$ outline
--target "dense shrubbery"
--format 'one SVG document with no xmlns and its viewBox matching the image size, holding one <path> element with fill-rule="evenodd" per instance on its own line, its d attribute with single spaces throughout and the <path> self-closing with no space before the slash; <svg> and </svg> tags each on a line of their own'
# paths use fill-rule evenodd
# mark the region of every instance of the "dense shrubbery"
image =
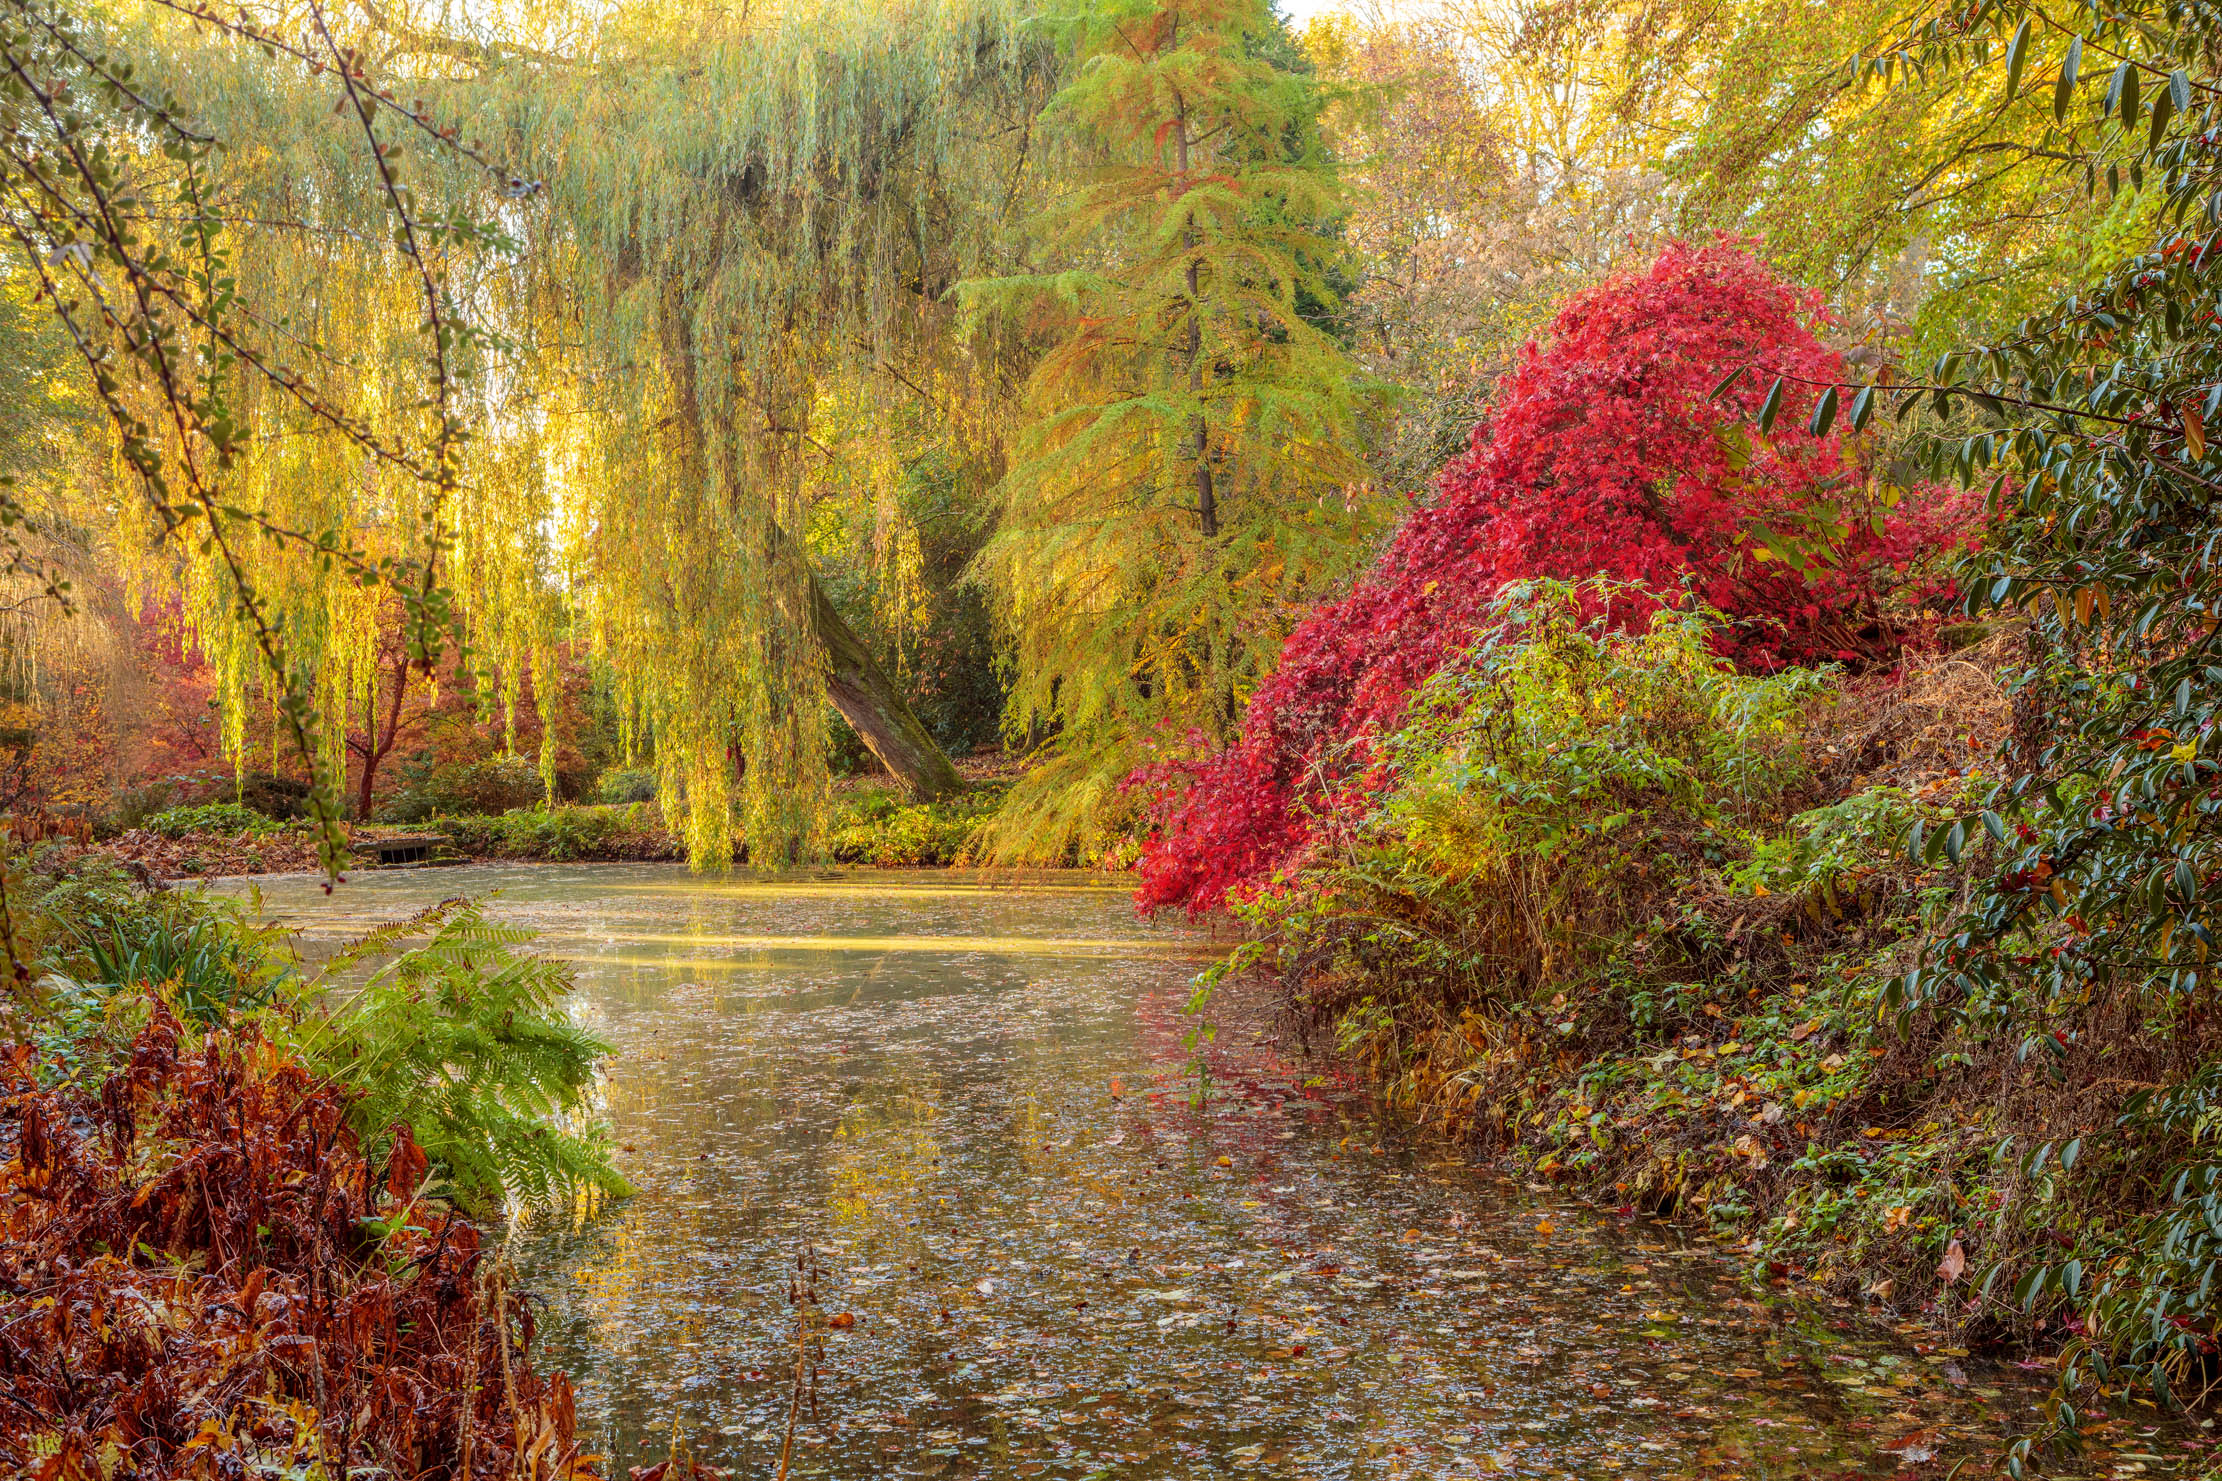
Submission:
<svg viewBox="0 0 2222 1481">
<path fill-rule="evenodd" d="M 831 855 L 838 861 L 884 867 L 908 867 L 958 864 L 969 861 L 984 825 L 1001 803 L 1000 789 L 977 789 L 955 799 L 931 804 L 906 803 L 893 791 L 874 789 L 842 802 L 829 839 Z"/>
<path fill-rule="evenodd" d="M 7 864 L 7 954 L 21 966 L 1 999 L 0 1158 L 0 1389 L 19 1401 L 0 1416 L 0 1470 L 60 1478 L 356 1473 L 366 1468 L 427 1475 L 483 1475 L 587 1476 L 567 1385 L 529 1366 L 532 1317 L 461 1211 L 625 1189 L 585 1111 L 601 1046 L 565 1016 L 565 969 L 518 950 L 527 938 L 458 901 L 369 936 L 310 973 L 246 905 L 182 890 L 148 890 L 100 856 L 53 846 Z"/>
<path fill-rule="evenodd" d="M 488 759 L 419 769 L 405 776 L 403 785 L 376 810 L 378 821 L 405 824 L 421 823 L 437 818 L 498 814 L 530 806 L 546 798 L 546 784 L 534 763 L 518 756 L 496 756 Z"/>
<path fill-rule="evenodd" d="M 2210 1385 L 2222 1332 L 2222 1034 L 2211 978 L 2222 889 L 2221 580 L 2213 499 L 2222 464 L 2205 427 L 2222 400 L 2222 343 L 2211 308 L 2221 265 L 2213 15 L 2179 8 L 2083 19 L 2109 71 L 2081 79 L 2071 59 L 2048 91 L 2059 119 L 2087 112 L 2113 178 L 2166 195 L 2149 250 L 1996 343 L 1858 388 L 1797 323 L 1796 300 L 1727 250 L 1670 253 L 1648 274 L 1576 300 L 1369 581 L 1300 627 L 1233 749 L 1209 762 L 1146 861 L 1145 904 L 1237 902 L 1261 932 L 1228 966 L 1263 963 L 1427 1115 L 1489 1126 L 1536 1172 L 1576 1178 L 1616 1201 L 1681 1210 L 1743 1240 L 1766 1269 L 1992 1334 L 2067 1340 L 2052 1434 L 2072 1439 L 2087 1397 L 2137 1383 L 2170 1395 Z M 1842 681 L 1846 716 L 1785 703 L 1814 677 L 1742 678 L 1636 654 L 1646 597 L 1615 587 L 1577 604 L 1586 628 L 1500 605 L 1509 578 L 1596 570 L 1688 590 L 1724 620 L 1706 649 L 1747 669 L 1904 655 L 1923 622 L 1941 498 L 1874 510 L 1862 533 L 1840 477 L 1859 455 L 1837 440 L 1837 408 L 1858 429 L 1880 408 L 1931 420 L 1930 472 L 1989 495 L 1983 547 L 1961 561 L 1961 598 L 1995 634 L 1975 655 Z M 2027 64 L 2044 25 L 2014 0 L 1932 24 L 1913 47 L 1924 70 Z M 1763 696 L 1783 729 L 1753 735 L 1703 694 Z M 1903 716 L 1932 711 L 1910 775 Z"/>
<path fill-rule="evenodd" d="M 654 802 L 657 798 L 658 785 L 655 773 L 651 770 L 639 768 L 614 768 L 603 773 L 596 783 L 596 801 L 611 805 L 625 805 Z"/>
<path fill-rule="evenodd" d="M 268 816 L 236 803 L 225 802 L 167 809 L 152 816 L 144 824 L 146 829 L 165 838 L 175 840 L 203 833 L 231 836 L 276 832 L 282 825 Z"/>
<path fill-rule="evenodd" d="M 353 1098 L 271 1044 L 254 1024 L 199 1033 L 134 992 L 139 1027 L 104 1084 L 48 1083 L 20 1057 L 0 1058 L 0 1141 L 13 1154 L 0 1164 L 0 1385 L 12 1401 L 0 1414 L 0 1465 L 12 1475 L 85 1481 L 95 1478 L 392 1474 L 477 1475 L 593 1476 L 581 1453 L 568 1382 L 535 1372 L 527 1357 L 534 1321 L 522 1294 L 505 1289 L 472 1226 L 426 1195 L 426 1160 L 402 1131 L 375 1160 L 359 1144 Z"/>
<path fill-rule="evenodd" d="M 561 862 L 679 858 L 682 853 L 651 806 L 637 803 L 626 807 L 569 806 L 543 809 L 519 809 L 496 815 L 442 817 L 430 825 L 432 831 L 445 838 L 456 851 L 475 857 Z"/>
<path fill-rule="evenodd" d="M 1636 632 L 1615 629 L 1601 613 L 1625 593 L 1600 584 L 1509 587 L 1484 614 L 1482 639 L 1451 659 L 1410 698 L 1403 726 L 1383 737 L 1365 814 L 1324 827 L 1317 866 L 1294 891 L 1270 892 L 1250 913 L 1280 930 L 1282 947 L 1341 981 L 1419 974 L 1442 1010 L 1455 1015 L 1470 1003 L 1524 1002 L 1545 985 L 1586 986 L 1612 949 L 1704 871 L 1744 855 L 1750 831 L 1798 782 L 1803 766 L 1794 721 L 1823 681 L 1803 670 L 1772 678 L 1743 677 L 1710 649 L 1717 627 L 1703 616 L 1659 612 Z"/>
<path fill-rule="evenodd" d="M 1995 740 L 2006 702 L 1994 685 L 1976 703 L 1936 704 L 1951 722 L 1892 732 L 1877 709 L 1928 701 L 1884 680 L 1839 700 L 1840 681 L 1816 672 L 1745 676 L 1719 656 L 1712 617 L 1662 612 L 1632 632 L 1605 617 L 1618 593 L 1547 586 L 1500 596 L 1480 641 L 1425 682 L 1383 743 L 1367 810 L 1325 839 L 1305 868 L 1240 908 L 1258 933 L 1222 970 L 1265 965 L 1403 1100 L 1429 1119 L 1493 1134 L 1542 1174 L 1578 1179 L 1616 1202 L 1680 1211 L 1746 1241 L 1757 1258 L 1838 1294 L 1950 1310 L 1995 1333 L 2033 1319 L 1998 1290 L 1971 1300 L 1984 1270 L 2037 1258 L 2064 1232 L 2086 1249 L 2109 1248 L 2104 1214 L 1993 1154 L 2002 1143 L 2029 1149 L 2055 1107 L 2018 1064 L 2019 1046 L 1937 1021 L 1900 1028 L 1885 1010 L 1894 977 L 1952 905 L 1957 876 L 1904 861 L 1895 842 L 1913 822 L 1942 820 L 1970 786 L 1968 739 Z M 1843 796 L 1824 790 L 1830 750 L 1862 753 Z M 1912 686 L 1961 684 L 1969 659 L 1917 673 Z M 2010 1090 L 1970 1105 L 1963 1074 Z"/>
<path fill-rule="evenodd" d="M 1649 609 L 1694 600 L 1722 614 L 1716 645 L 1747 668 L 1766 670 L 1789 662 L 1886 660 L 1931 624 L 1922 602 L 1943 589 L 1939 561 L 1956 538 L 1954 501 L 1934 490 L 1903 491 L 1872 475 L 1839 428 L 1809 434 L 1786 421 L 1772 438 L 1754 438 L 1742 424 L 1767 388 L 1746 378 L 1717 395 L 1721 381 L 1755 361 L 1833 382 L 1843 363 L 1814 337 L 1821 307 L 1737 248 L 1670 246 L 1649 269 L 1574 298 L 1507 379 L 1466 455 L 1444 471 L 1434 502 L 1415 511 L 1370 575 L 1346 598 L 1318 609 L 1288 639 L 1279 667 L 1255 694 L 1234 745 L 1196 769 L 1173 767 L 1151 778 L 1163 795 L 1163 832 L 1143 859 L 1145 905 L 1208 908 L 1300 859 L 1327 820 L 1364 806 L 1364 780 L 1413 691 L 1472 640 L 1504 585 L 1540 577 L 1616 579 L 1606 610 L 1619 622 L 1640 622 Z"/>
<path fill-rule="evenodd" d="M 8 869 L 12 931 L 30 980 L 13 997 L 12 1029 L 42 1046 L 46 1074 L 98 1087 L 157 998 L 196 1030 L 248 1026 L 346 1091 L 354 1131 L 376 1152 L 396 1122 L 407 1122 L 438 1165 L 445 1192 L 465 1201 L 544 1197 L 582 1187 L 621 1188 L 592 1138 L 564 1126 L 584 1114 L 583 1094 L 604 1047 L 572 1026 L 560 1006 L 570 980 L 560 965 L 518 950 L 529 936 L 489 923 L 476 907 L 460 900 L 374 933 L 314 971 L 301 970 L 281 929 L 257 924 L 251 903 L 185 889 L 149 890 L 96 855 L 65 856 Z"/>
</svg>

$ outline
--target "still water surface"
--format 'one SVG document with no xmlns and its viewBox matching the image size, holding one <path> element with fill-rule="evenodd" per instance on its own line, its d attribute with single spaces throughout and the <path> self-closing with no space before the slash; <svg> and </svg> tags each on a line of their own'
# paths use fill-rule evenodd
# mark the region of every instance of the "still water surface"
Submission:
<svg viewBox="0 0 2222 1481">
<path fill-rule="evenodd" d="M 1590 1213 L 1462 1164 L 1449 1148 L 1401 1135 L 1346 1084 L 1231 1008 L 1212 1047 L 1216 1098 L 1194 1108 L 1181 1009 L 1213 943 L 1194 931 L 1136 921 L 1123 890 L 1089 877 L 856 872 L 702 881 L 669 866 L 497 866 L 364 874 L 328 897 L 305 878 L 262 881 L 266 905 L 318 949 L 450 894 L 499 892 L 496 910 L 578 965 L 577 1013 L 615 1046 L 605 1107 L 638 1197 L 593 1213 L 538 1218 L 515 1232 L 521 1264 L 546 1301 L 539 1358 L 571 1369 L 587 1422 L 617 1475 L 679 1447 L 749 1479 L 773 1475 L 795 1388 L 795 1263 L 813 1261 L 820 1314 L 833 1318 L 796 1436 L 793 1475 L 817 1477 L 1849 1477 L 1978 1474 L 2005 1436 L 2026 1425 L 2041 1383 L 1745 1286 L 1729 1262 L 1655 1224 Z M 2128 1428 L 2072 1474 L 2170 1474 L 2162 1438 Z"/>
</svg>

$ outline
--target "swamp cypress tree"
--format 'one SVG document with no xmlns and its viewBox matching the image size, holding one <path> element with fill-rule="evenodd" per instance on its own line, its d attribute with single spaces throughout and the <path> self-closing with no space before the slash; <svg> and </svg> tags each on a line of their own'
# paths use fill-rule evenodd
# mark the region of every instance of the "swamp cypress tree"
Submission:
<svg viewBox="0 0 2222 1481">
<path fill-rule="evenodd" d="M 1073 21 L 1074 76 L 1049 111 L 1079 158 L 1078 184 L 1036 223 L 1059 269 L 964 285 L 969 305 L 998 313 L 1045 347 L 1026 385 L 1026 414 L 1001 491 L 1001 526 L 981 557 L 981 575 L 998 590 L 1017 662 L 1009 728 L 1054 734 L 1059 756 L 1028 779 L 998 822 L 998 850 L 1008 857 L 1052 858 L 1093 847 L 1118 782 L 1159 743 L 1192 731 L 1218 737 L 1278 647 L 1286 612 L 1323 590 L 1361 539 L 1368 511 L 1355 429 L 1363 378 L 1323 322 L 1335 301 L 1324 271 L 1337 252 L 1338 179 L 1317 138 L 1318 86 L 1276 58 L 1294 55 L 1263 0 L 1171 0 L 1100 7 Z"/>
</svg>

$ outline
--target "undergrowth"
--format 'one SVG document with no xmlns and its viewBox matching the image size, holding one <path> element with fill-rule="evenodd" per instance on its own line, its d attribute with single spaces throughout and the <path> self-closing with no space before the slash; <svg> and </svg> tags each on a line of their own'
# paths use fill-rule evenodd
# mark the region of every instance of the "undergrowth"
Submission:
<svg viewBox="0 0 2222 1481">
<path fill-rule="evenodd" d="M 0 865 L 0 919 L 12 972 L 0 997 L 0 1391 L 0 1471 L 67 1481 L 144 1477 L 398 1475 L 590 1478 L 600 1471 L 581 1446 L 568 1382 L 532 1368 L 533 1313 L 470 1219 L 511 1205 L 626 1194 L 590 1102 L 603 1046 L 566 1014 L 567 969 L 524 950 L 530 934 L 493 923 L 478 904 L 456 899 L 364 937 L 313 969 L 299 961 L 285 932 L 259 923 L 259 902 L 151 886 L 100 854 L 46 846 Z"/>
<path fill-rule="evenodd" d="M 286 825 L 250 808 L 231 802 L 219 802 L 190 806 L 174 807 L 152 815 L 142 826 L 166 839 L 177 840 L 197 834 L 213 834 L 229 836 L 270 834 L 283 830 Z"/>
<path fill-rule="evenodd" d="M 830 851 L 835 861 L 881 867 L 945 866 L 968 863 L 978 851 L 984 825 L 1002 802 L 1002 790 L 982 786 L 951 799 L 929 803 L 908 802 L 892 789 L 871 788 L 839 800 L 830 834 Z"/>
<path fill-rule="evenodd" d="M 2200 1382 L 2222 1245 L 2222 1103 L 2215 1028 L 2182 1003 L 2095 994 L 2073 1001 L 2003 994 L 1975 1005 L 1909 997 L 1905 982 L 1929 941 L 1954 929 L 2003 844 L 1952 823 L 1990 790 L 1978 762 L 1997 753 L 2014 719 L 2003 674 L 2021 639 L 2010 625 L 1974 651 L 1910 661 L 1904 674 L 1855 682 L 1824 671 L 1744 675 L 1716 657 L 1706 614 L 1666 611 L 1633 632 L 1606 627 L 1583 588 L 1546 585 L 1503 598 L 1478 642 L 1418 690 L 1401 726 L 1382 741 L 1364 815 L 1324 828 L 1309 860 L 1242 908 L 1254 935 L 1216 972 L 1269 971 L 1315 1023 L 1412 1112 L 1616 1206 L 1683 1216 L 1746 1252 L 1757 1275 L 1944 1326 L 1965 1340 L 2046 1347 L 2144 1328 L 2192 1353 L 2177 1382 Z M 2016 941 L 2026 956 L 2073 944 L 2065 921 Z"/>
</svg>

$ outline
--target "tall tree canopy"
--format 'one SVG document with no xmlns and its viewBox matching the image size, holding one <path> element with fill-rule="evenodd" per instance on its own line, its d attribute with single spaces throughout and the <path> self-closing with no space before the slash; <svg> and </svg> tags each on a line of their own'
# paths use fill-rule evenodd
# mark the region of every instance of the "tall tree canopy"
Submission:
<svg viewBox="0 0 2222 1481">
<path fill-rule="evenodd" d="M 1363 379 L 1327 326 L 1337 180 L 1320 147 L 1314 79 L 1272 56 L 1280 29 L 1262 0 L 1154 0 L 1095 8 L 1073 26 L 1078 72 L 1050 110 L 1085 161 L 1080 182 L 1040 222 L 1042 249 L 1063 267 L 966 285 L 969 301 L 1020 319 L 1047 344 L 1027 383 L 1013 465 L 999 488 L 1000 527 L 980 559 L 1012 632 L 1017 678 L 1007 725 L 1055 727 L 1058 759 L 1033 775 L 1002 822 L 1003 852 L 1055 859 L 1089 838 L 1122 778 L 1159 743 L 1190 727 L 1221 735 L 1250 687 L 1270 668 L 1290 605 L 1313 598 L 1342 570 L 1374 513 L 1356 440 Z"/>
<path fill-rule="evenodd" d="M 248 694 L 302 695 L 297 739 L 336 780 L 349 717 L 374 714 L 410 676 L 380 659 L 395 620 L 454 622 L 485 693 L 516 702 L 528 673 L 544 703 L 558 639 L 580 637 L 601 657 L 629 739 L 653 754 L 698 863 L 723 863 L 737 828 L 760 860 L 812 849 L 822 814 L 828 694 L 922 794 L 948 790 L 955 774 L 816 584 L 804 544 L 813 500 L 884 495 L 892 440 L 931 406 L 937 442 L 970 466 L 992 465 L 998 368 L 951 328 L 950 285 L 1003 264 L 1030 200 L 1029 142 L 1055 59 L 997 5 L 835 6 L 726 11 L 664 8 L 561 20 L 490 16 L 495 43 L 368 7 L 348 27 L 318 11 L 313 44 L 295 45 L 277 17 L 126 6 L 110 29 L 175 94 L 179 134 L 235 141 L 189 169 L 210 291 L 250 303 L 234 333 L 246 348 L 211 370 L 212 386 L 270 367 L 221 417 L 227 488 L 208 497 L 209 538 L 181 543 L 160 507 L 125 538 L 141 576 L 183 588 L 192 628 L 220 674 L 233 749 L 244 744 Z M 127 176 L 162 174 L 121 102 L 85 125 Z M 394 607 L 395 583 L 350 578 L 419 547 L 425 619 Z M 302 68 L 336 78 L 371 121 L 336 120 Z M 347 395 L 308 407 L 295 359 L 327 368 Z M 433 161 L 401 182 L 405 131 L 432 136 Z M 423 431 L 423 457 L 377 441 L 381 420 Z M 371 132 L 375 171 L 344 152 L 343 124 Z M 317 532 L 308 540 L 235 540 L 234 529 Z M 536 182 L 480 167 L 495 157 L 536 165 Z"/>
</svg>

